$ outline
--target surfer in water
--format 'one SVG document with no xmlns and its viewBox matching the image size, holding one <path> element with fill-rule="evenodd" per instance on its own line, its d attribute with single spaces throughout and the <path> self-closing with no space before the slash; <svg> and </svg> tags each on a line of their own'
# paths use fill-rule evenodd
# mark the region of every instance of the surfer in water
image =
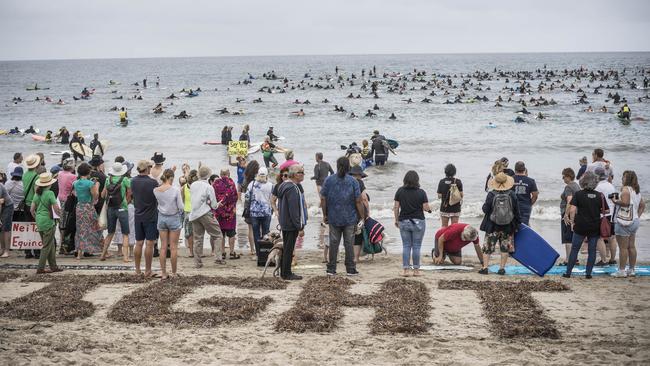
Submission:
<svg viewBox="0 0 650 366">
<path fill-rule="evenodd" d="M 120 123 L 124 124 L 128 122 L 128 115 L 126 109 L 125 111 L 125 107 L 122 107 L 120 110 L 119 115 Z"/>
<path fill-rule="evenodd" d="M 391 120 L 396 120 L 397 118 L 394 113 L 391 113 L 391 116 L 388 118 Z"/>
<path fill-rule="evenodd" d="M 298 111 L 290 112 L 293 114 L 299 117 L 305 116 L 305 111 L 304 113 L 303 109 L 301 109 Z"/>
<path fill-rule="evenodd" d="M 84 143 L 83 138 L 81 135 L 80 131 L 76 131 L 73 135 L 71 140 L 70 141 L 69 145 L 70 149 L 73 153 L 73 157 L 75 161 L 75 163 L 79 160 L 84 161 L 83 148 Z"/>
</svg>

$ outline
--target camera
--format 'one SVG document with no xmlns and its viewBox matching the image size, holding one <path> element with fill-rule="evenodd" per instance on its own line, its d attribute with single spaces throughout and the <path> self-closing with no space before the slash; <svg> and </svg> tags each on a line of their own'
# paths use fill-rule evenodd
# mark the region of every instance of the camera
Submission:
<svg viewBox="0 0 650 366">
<path fill-rule="evenodd" d="M 617 199 L 618 201 L 619 197 L 619 193 L 617 192 L 615 192 L 608 195 L 609 200 L 610 199 Z"/>
</svg>

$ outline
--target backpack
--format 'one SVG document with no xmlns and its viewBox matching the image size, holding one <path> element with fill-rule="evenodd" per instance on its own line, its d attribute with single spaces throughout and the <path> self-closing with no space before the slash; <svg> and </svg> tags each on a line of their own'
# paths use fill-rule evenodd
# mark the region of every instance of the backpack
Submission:
<svg viewBox="0 0 650 366">
<path fill-rule="evenodd" d="M 383 236 L 384 226 L 380 223 L 373 219 L 369 217 L 365 220 L 364 228 L 368 236 L 368 240 L 370 244 L 375 244 L 379 243 L 383 240 Z"/>
<path fill-rule="evenodd" d="M 460 202 L 461 202 L 462 198 L 461 193 L 456 183 L 456 179 L 454 179 L 453 183 L 450 184 L 450 186 L 448 194 L 448 202 L 449 206 L 452 206 Z"/>
<path fill-rule="evenodd" d="M 123 202 L 123 198 L 121 192 L 121 188 L 122 182 L 124 177 L 122 175 L 117 182 L 109 184 L 107 188 L 107 194 L 108 207 L 113 208 L 119 208 Z M 113 181 L 109 177 L 109 182 Z"/>
<path fill-rule="evenodd" d="M 497 192 L 493 199 L 492 208 L 492 212 L 490 215 L 490 220 L 494 223 L 498 225 L 508 225 L 513 221 L 514 217 L 514 213 L 512 201 L 509 192 Z"/>
</svg>

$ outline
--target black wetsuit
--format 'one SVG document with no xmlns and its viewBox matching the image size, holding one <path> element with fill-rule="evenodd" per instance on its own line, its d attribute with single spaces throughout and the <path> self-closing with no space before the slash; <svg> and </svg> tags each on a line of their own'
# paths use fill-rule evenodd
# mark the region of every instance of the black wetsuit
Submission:
<svg viewBox="0 0 650 366">
<path fill-rule="evenodd" d="M 388 157 L 388 151 L 384 145 L 385 138 L 383 135 L 379 135 L 372 138 L 372 142 L 371 151 L 369 155 L 374 157 L 374 161 L 375 165 L 384 165 Z"/>
</svg>

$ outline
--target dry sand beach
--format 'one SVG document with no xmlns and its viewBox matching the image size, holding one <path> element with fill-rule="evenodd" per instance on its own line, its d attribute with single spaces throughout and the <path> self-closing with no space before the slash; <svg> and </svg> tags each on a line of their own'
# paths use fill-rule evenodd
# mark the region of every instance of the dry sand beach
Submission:
<svg viewBox="0 0 650 366">
<path fill-rule="evenodd" d="M 245 277 L 260 277 L 261 270 L 254 267 L 247 256 L 220 267 L 209 262 L 201 271 L 194 270 L 189 259 L 182 257 L 179 267 L 184 277 L 170 281 L 186 281 L 176 285 L 134 279 L 132 275 L 119 276 L 116 271 L 66 271 L 60 274 L 34 277 L 31 271 L 2 271 L 0 278 L 0 299 L 3 312 L 0 322 L 0 357 L 5 365 L 96 365 L 259 364 L 272 365 L 357 364 L 376 365 L 399 364 L 559 364 L 647 364 L 650 359 L 650 282 L 645 278 L 621 279 L 606 277 L 562 279 L 556 276 L 548 277 L 549 282 L 530 276 L 481 276 L 474 272 L 426 272 L 423 277 L 403 279 L 398 278 L 400 256 L 377 256 L 373 262 L 358 265 L 360 274 L 348 288 L 336 287 L 349 281 L 341 275 L 334 280 L 325 276 L 320 252 L 300 251 L 297 272 L 305 276 L 304 280 L 284 283 L 270 279 L 260 282 Z M 28 321 L 40 316 L 27 312 L 18 298 L 45 291 L 48 284 L 42 281 L 83 284 L 85 276 L 112 277 L 111 283 L 94 285 L 79 299 L 61 298 L 80 292 L 55 290 L 32 298 L 26 307 L 36 310 L 46 303 L 67 303 L 66 309 L 49 320 Z M 271 298 L 258 301 L 250 298 L 246 308 L 218 307 L 224 316 L 215 316 L 206 300 L 216 295 L 227 297 Z M 171 302 L 170 317 L 143 316 L 158 312 L 152 293 L 161 293 L 162 302 Z M 561 289 L 563 283 L 568 291 L 533 292 L 528 299 L 528 290 L 538 287 L 553 290 Z M 318 315 L 336 314 L 338 310 L 343 317 L 335 322 L 328 322 Z M 339 307 L 343 300 L 369 306 Z M 307 329 L 302 334 L 285 328 L 289 326 Z M 61 259 L 60 264 L 75 264 L 71 259 Z M 81 264 L 101 264 L 93 260 L 84 260 Z M 134 319 L 152 324 L 130 324 Z M 58 321 L 67 317 L 80 317 L 71 321 Z M 13 259 L 12 263 L 24 263 L 23 259 Z M 306 292 L 311 285 L 318 291 Z M 252 316 L 249 322 L 239 317 Z M 522 285 L 511 286 L 522 279 Z M 223 279 L 232 275 L 239 279 Z M 512 325 L 504 330 L 503 323 Z"/>
</svg>

